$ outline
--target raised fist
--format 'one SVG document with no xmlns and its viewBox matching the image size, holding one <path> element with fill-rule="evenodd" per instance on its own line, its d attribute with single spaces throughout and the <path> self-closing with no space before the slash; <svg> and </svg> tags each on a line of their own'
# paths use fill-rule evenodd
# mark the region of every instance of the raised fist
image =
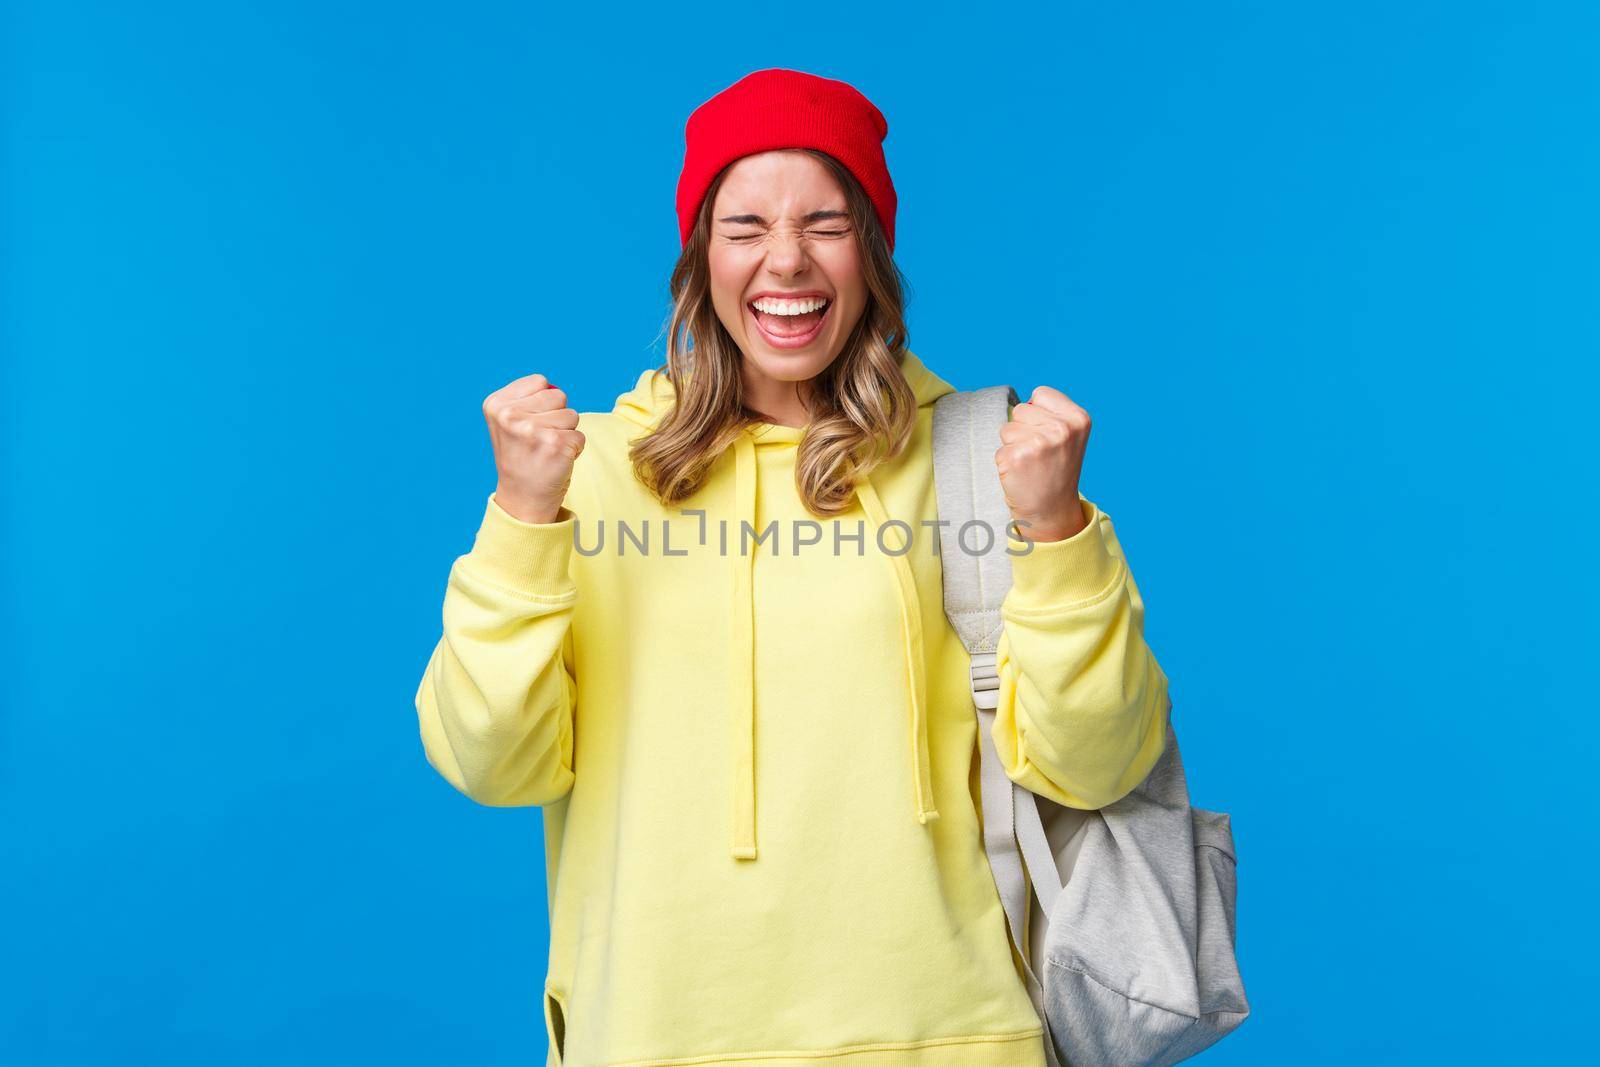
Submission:
<svg viewBox="0 0 1600 1067">
<path fill-rule="evenodd" d="M 567 395 L 540 374 L 532 374 L 513 381 L 488 396 L 482 406 L 490 434 L 498 476 L 494 498 L 501 509 L 520 521 L 543 524 L 557 521 L 573 473 L 574 465 L 585 444 L 585 435 L 578 430 L 579 414 L 567 405 Z"/>
<path fill-rule="evenodd" d="M 1060 390 L 1041 385 L 1034 390 L 1029 400 L 1013 406 L 1010 419 L 1000 430 L 1002 445 L 995 458 L 1007 505 L 1026 539 L 1046 542 L 1063 540 L 1081 531 L 1086 525 L 1079 500 L 1078 486 L 1091 426 L 1089 414 Z"/>
</svg>

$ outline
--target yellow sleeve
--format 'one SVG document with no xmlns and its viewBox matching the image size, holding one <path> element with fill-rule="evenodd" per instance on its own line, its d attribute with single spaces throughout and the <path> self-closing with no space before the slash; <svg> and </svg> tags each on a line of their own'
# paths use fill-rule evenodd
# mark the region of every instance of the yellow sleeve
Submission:
<svg viewBox="0 0 1600 1067">
<path fill-rule="evenodd" d="M 1143 638 L 1143 603 L 1107 514 L 1080 496 L 1087 527 L 1062 541 L 1026 543 L 1009 536 L 1012 563 L 1013 583 L 1001 606 L 1004 628 L 997 647 L 998 701 L 991 735 L 1009 778 L 1035 793 L 1071 808 L 1100 808 L 1124 796 L 1143 780 L 1163 752 L 1169 707 L 1168 680 Z"/>
<path fill-rule="evenodd" d="M 523 523 L 502 510 L 491 494 L 471 551 L 453 562 L 443 603 L 443 633 L 428 662 L 415 699 L 424 750 L 429 764 L 458 790 L 482 804 L 501 807 L 543 805 L 559 800 L 573 785 L 573 727 L 577 693 L 571 625 L 578 590 L 570 573 L 574 516 L 564 505 L 555 521 L 544 524 Z"/>
</svg>

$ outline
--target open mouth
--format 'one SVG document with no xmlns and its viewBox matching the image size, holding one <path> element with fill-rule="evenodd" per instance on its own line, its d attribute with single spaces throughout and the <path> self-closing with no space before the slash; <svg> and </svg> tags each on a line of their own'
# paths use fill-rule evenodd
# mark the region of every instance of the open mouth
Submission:
<svg viewBox="0 0 1600 1067">
<path fill-rule="evenodd" d="M 780 348 L 796 348 L 806 346 L 818 336 L 833 304 L 832 300 L 817 298 L 791 301 L 760 299 L 748 302 L 746 307 L 763 339 L 773 346 Z"/>
</svg>

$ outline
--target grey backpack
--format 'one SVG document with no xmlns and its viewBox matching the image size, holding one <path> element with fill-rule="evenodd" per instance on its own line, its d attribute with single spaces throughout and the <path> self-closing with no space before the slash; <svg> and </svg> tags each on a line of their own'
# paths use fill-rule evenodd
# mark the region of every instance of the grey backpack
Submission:
<svg viewBox="0 0 1600 1067">
<path fill-rule="evenodd" d="M 946 614 L 972 658 L 972 688 L 978 722 L 984 843 L 1030 996 L 1046 1028 L 1050 1067 L 1164 1067 L 1197 1054 L 1237 1027 L 1250 1012 L 1235 958 L 1235 853 L 1228 814 L 1192 808 L 1169 709 L 1165 751 L 1146 779 L 1123 799 L 1096 811 L 1065 808 L 1009 780 L 991 740 L 998 686 L 995 655 L 1003 623 L 999 609 L 1013 578 L 1004 530 L 1010 520 L 993 459 L 1017 394 L 1007 385 L 941 396 L 933 411 L 933 448 Z M 989 552 L 973 554 L 961 527 L 976 520 L 994 530 Z"/>
</svg>

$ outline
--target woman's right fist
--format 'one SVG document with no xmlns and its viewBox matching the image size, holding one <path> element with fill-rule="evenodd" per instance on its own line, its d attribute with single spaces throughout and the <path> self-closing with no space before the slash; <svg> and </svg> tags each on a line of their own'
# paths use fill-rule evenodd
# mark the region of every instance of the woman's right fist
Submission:
<svg viewBox="0 0 1600 1067">
<path fill-rule="evenodd" d="M 511 517 L 530 523 L 548 523 L 556 521 L 571 480 L 575 462 L 585 445 L 585 435 L 578 430 L 579 414 L 568 406 L 566 395 L 539 373 L 517 379 L 488 396 L 482 406 L 491 439 L 498 476 L 494 499 Z"/>
</svg>

